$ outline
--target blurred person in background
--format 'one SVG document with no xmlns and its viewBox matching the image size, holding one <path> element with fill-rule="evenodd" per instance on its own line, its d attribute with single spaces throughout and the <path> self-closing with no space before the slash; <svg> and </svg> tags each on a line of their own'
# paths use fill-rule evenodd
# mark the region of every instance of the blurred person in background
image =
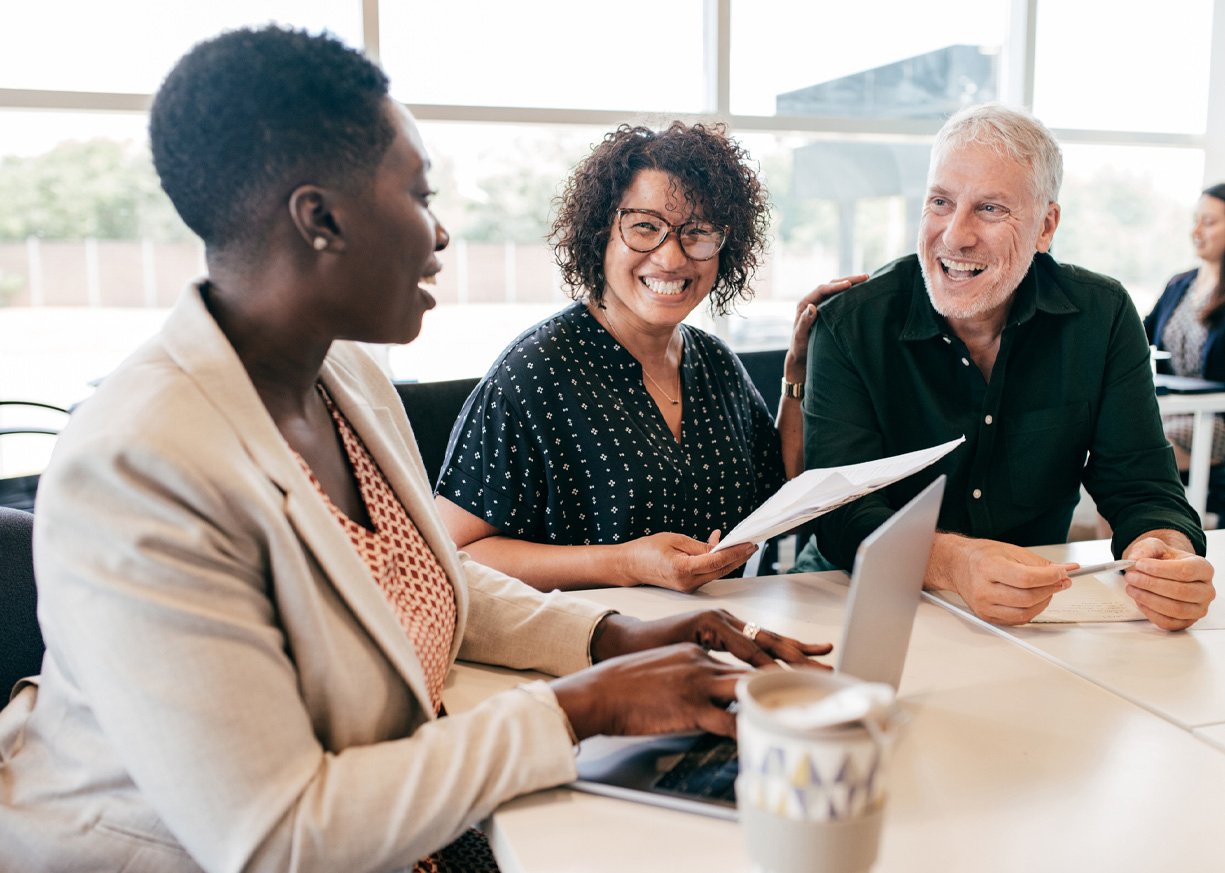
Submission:
<svg viewBox="0 0 1225 873">
<path fill-rule="evenodd" d="M 1150 343 L 1158 350 L 1168 352 L 1170 357 L 1158 361 L 1158 372 L 1225 382 L 1225 288 L 1222 284 L 1222 264 L 1225 260 L 1225 183 L 1220 183 L 1203 190 L 1195 210 L 1191 239 L 1199 265 L 1170 279 L 1157 303 L 1144 320 L 1144 327 Z M 1189 469 L 1193 424 L 1192 414 L 1163 416 L 1164 430 L 1173 447 L 1179 470 L 1185 472 Z M 1217 414 L 1214 424 L 1210 464 L 1215 467 L 1225 460 L 1225 419 Z"/>
</svg>

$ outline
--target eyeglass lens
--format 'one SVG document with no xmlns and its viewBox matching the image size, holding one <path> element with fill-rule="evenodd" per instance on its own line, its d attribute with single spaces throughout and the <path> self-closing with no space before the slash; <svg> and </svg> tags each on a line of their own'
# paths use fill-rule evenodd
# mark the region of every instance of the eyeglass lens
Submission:
<svg viewBox="0 0 1225 873">
<path fill-rule="evenodd" d="M 637 252 L 650 252 L 662 245 L 673 226 L 651 213 L 627 211 L 620 214 L 619 227 L 623 239 L 628 247 Z M 707 260 L 717 254 L 724 242 L 725 234 L 722 229 L 705 222 L 691 221 L 676 228 L 678 240 L 685 254 L 695 260 Z"/>
</svg>

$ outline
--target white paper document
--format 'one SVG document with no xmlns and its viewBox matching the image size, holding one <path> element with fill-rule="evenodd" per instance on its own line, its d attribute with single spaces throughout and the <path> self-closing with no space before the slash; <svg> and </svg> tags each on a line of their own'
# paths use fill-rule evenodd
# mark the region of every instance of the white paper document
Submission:
<svg viewBox="0 0 1225 873">
<path fill-rule="evenodd" d="M 966 440 L 964 436 L 930 448 L 863 463 L 809 470 L 785 484 L 756 510 L 734 527 L 718 544 L 713 551 L 744 543 L 759 543 L 923 469 L 945 456 Z"/>
<path fill-rule="evenodd" d="M 1145 617 L 1133 600 L 1125 593 L 1123 575 L 1115 570 L 1099 574 L 1073 577 L 1071 587 L 1054 595 L 1046 609 L 1030 621 L 1035 624 L 1115 622 L 1143 620 Z M 939 591 L 932 594 L 960 608 L 970 611 L 968 606 L 961 597 L 951 591 Z"/>
<path fill-rule="evenodd" d="M 1104 573 L 1073 578 L 1071 587 L 1054 595 L 1046 609 L 1031 621 L 1035 623 L 1107 622 L 1143 620 L 1145 617 L 1133 600 L 1125 593 L 1123 575 L 1117 571 L 1109 571 Z"/>
</svg>

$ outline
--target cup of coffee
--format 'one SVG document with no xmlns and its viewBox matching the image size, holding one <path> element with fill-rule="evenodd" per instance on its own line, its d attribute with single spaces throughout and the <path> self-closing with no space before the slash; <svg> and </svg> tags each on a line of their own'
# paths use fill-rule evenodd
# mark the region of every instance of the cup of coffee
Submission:
<svg viewBox="0 0 1225 873">
<path fill-rule="evenodd" d="M 809 873 L 826 870 L 853 873 L 870 870 L 877 856 L 885 802 L 887 757 L 902 722 L 890 685 L 862 682 L 846 675 L 814 670 L 782 670 L 751 673 L 737 684 L 739 773 L 736 785 L 737 806 L 751 860 L 757 873 Z"/>
</svg>

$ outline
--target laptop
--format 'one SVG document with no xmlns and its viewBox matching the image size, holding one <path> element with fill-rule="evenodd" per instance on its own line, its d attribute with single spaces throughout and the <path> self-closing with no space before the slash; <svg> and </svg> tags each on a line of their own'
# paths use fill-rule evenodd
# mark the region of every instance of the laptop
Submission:
<svg viewBox="0 0 1225 873">
<path fill-rule="evenodd" d="M 854 563 L 841 641 L 837 648 L 835 670 L 866 681 L 888 683 L 896 689 L 900 681 L 932 543 L 946 480 L 942 474 L 861 543 Z M 592 737 L 582 742 L 577 760 L 578 779 L 569 786 L 581 791 L 731 820 L 737 818 L 734 784 L 738 771 L 736 740 L 707 733 L 686 733 L 641 737 Z"/>
<path fill-rule="evenodd" d="M 1225 383 L 1194 377 L 1165 374 L 1154 374 L 1154 381 L 1156 395 L 1175 394 L 1191 394 L 1212 393 L 1225 391 Z"/>
</svg>

